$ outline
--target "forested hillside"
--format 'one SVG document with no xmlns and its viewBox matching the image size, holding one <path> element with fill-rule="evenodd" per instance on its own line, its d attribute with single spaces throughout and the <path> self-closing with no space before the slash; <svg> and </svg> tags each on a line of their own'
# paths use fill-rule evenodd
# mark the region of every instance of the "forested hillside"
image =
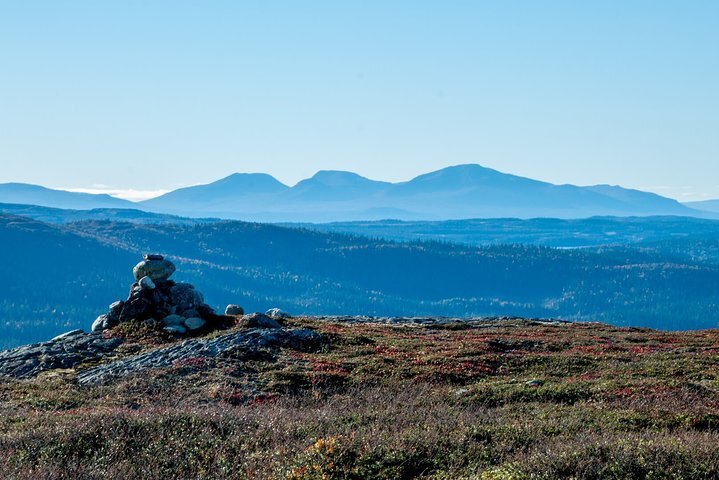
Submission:
<svg viewBox="0 0 719 480">
<path fill-rule="evenodd" d="M 442 221 L 410 221 L 388 220 L 361 222 L 341 222 L 310 224 L 282 224 L 291 227 L 302 227 L 324 232 L 355 234 L 398 241 L 441 241 L 474 245 L 527 244 L 569 248 L 632 244 L 704 237 L 719 238 L 719 221 L 687 217 L 667 216 L 647 217 L 596 217 L 570 220 L 553 218 L 515 219 L 517 218 L 452 220 Z"/>
<path fill-rule="evenodd" d="M 639 248 L 625 247 L 563 250 L 536 246 L 506 245 L 479 247 L 441 243 L 400 243 L 355 236 L 232 221 L 197 225 L 177 224 L 142 224 L 105 221 L 86 221 L 59 226 L 8 215 L 0 217 L 0 232 L 5 248 L 0 251 L 0 259 L 5 271 L 0 284 L 0 321 L 3 329 L 2 346 L 47 338 L 70 328 L 88 328 L 95 316 L 107 309 L 108 303 L 125 297 L 132 280 L 131 269 L 143 252 L 154 251 L 170 256 L 179 268 L 173 279 L 190 281 L 204 292 L 209 303 L 219 309 L 228 303 L 241 303 L 248 311 L 279 307 L 294 313 L 385 315 L 515 315 L 603 321 L 624 325 L 639 325 L 670 329 L 717 327 L 719 319 L 719 267 L 705 259 L 717 245 L 710 239 L 692 243 L 664 242 Z"/>
</svg>

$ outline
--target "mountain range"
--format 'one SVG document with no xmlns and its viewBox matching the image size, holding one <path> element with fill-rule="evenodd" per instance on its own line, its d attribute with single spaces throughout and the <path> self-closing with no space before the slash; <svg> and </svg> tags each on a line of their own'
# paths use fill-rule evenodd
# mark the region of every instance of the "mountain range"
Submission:
<svg viewBox="0 0 719 480">
<path fill-rule="evenodd" d="M 42 186 L 22 183 L 5 183 L 0 185 L 0 203 L 34 205 L 54 208 L 86 210 L 96 208 L 138 208 L 135 203 L 105 194 L 96 194 L 73 192 L 47 188 Z"/>
<path fill-rule="evenodd" d="M 261 173 L 236 173 L 212 183 L 177 189 L 158 197 L 139 202 L 132 202 L 105 195 L 66 192 L 28 184 L 0 184 L 0 202 L 69 209 L 130 208 L 151 212 L 196 217 L 213 217 L 268 222 L 317 222 L 390 219 L 409 220 L 433 220 L 479 218 L 580 218 L 594 216 L 634 216 L 667 215 L 711 217 L 711 205 L 684 205 L 675 200 L 648 192 L 607 185 L 583 186 L 559 185 L 504 173 L 475 164 L 449 167 L 416 177 L 408 181 L 395 183 L 372 180 L 351 172 L 339 171 L 322 171 L 292 186 L 285 185 L 270 175 Z"/>
</svg>

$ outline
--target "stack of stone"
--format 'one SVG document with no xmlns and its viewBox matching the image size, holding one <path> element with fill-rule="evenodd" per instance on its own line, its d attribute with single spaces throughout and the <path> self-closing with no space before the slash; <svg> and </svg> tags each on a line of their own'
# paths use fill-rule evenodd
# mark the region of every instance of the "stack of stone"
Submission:
<svg viewBox="0 0 719 480">
<path fill-rule="evenodd" d="M 111 304 L 107 313 L 99 316 L 92 325 L 92 331 L 101 331 L 129 321 L 144 322 L 148 326 L 162 328 L 166 331 L 177 334 L 213 329 L 220 326 L 215 324 L 223 318 L 216 315 L 211 307 L 204 303 L 204 296 L 189 283 L 177 283 L 169 279 L 176 269 L 173 263 L 166 259 L 161 255 L 149 254 L 133 268 L 133 272 L 136 282 L 132 284 L 128 299 Z"/>
</svg>

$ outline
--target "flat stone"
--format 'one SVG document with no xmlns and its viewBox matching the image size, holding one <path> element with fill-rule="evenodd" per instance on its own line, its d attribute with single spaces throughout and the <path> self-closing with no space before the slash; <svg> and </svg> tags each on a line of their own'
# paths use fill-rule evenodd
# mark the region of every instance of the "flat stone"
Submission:
<svg viewBox="0 0 719 480">
<path fill-rule="evenodd" d="M 186 328 L 190 331 L 195 331 L 200 329 L 206 325 L 206 321 L 201 318 L 196 317 L 186 319 L 184 323 Z"/>
<path fill-rule="evenodd" d="M 104 339 L 100 334 L 84 334 L 80 329 L 78 333 L 68 332 L 50 341 L 33 344 L 6 351 L 0 352 L 0 376 L 19 378 L 26 378 L 34 376 L 43 371 L 61 368 L 71 368 L 83 363 L 99 360 L 123 342 L 120 338 Z"/>
<path fill-rule="evenodd" d="M 164 260 L 164 256 L 163 256 L 159 254 L 146 254 L 143 256 L 144 260 Z"/>
<path fill-rule="evenodd" d="M 83 334 L 85 333 L 84 330 L 80 329 L 76 329 L 64 333 L 59 335 L 55 337 L 50 340 L 52 342 Z"/>
<path fill-rule="evenodd" d="M 255 350 L 263 348 L 289 348 L 302 351 L 311 351 L 319 347 L 322 337 L 314 331 L 307 329 L 276 329 L 270 330 L 252 329 L 232 332 L 211 339 L 203 338 L 191 339 L 163 348 L 121 359 L 108 363 L 80 371 L 77 378 L 80 385 L 84 385 L 101 383 L 109 379 L 140 373 L 149 369 L 169 367 L 175 362 L 188 357 L 215 358 L 232 352 L 239 348 L 245 350 Z"/>
<path fill-rule="evenodd" d="M 188 331 L 187 330 L 184 326 L 180 325 L 170 325 L 163 328 L 164 331 L 175 334 L 184 334 Z"/>
<path fill-rule="evenodd" d="M 171 262 L 164 259 L 160 260 L 148 259 L 140 262 L 134 267 L 133 272 L 134 277 L 138 281 L 143 277 L 148 276 L 154 281 L 158 281 L 167 280 L 175 271 L 175 265 Z"/>
</svg>

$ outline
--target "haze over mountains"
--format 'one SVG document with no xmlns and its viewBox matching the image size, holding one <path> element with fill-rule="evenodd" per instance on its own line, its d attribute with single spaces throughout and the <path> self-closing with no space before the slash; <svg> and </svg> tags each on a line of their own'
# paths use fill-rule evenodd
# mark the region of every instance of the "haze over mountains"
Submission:
<svg viewBox="0 0 719 480">
<path fill-rule="evenodd" d="M 691 208 L 697 209 L 698 210 L 710 212 L 719 213 L 719 199 L 715 199 L 713 200 L 709 200 L 693 202 L 687 202 L 685 205 Z"/>
<path fill-rule="evenodd" d="M 57 208 L 83 210 L 97 208 L 138 208 L 133 202 L 113 197 L 106 194 L 91 194 L 52 189 L 36 185 L 21 183 L 5 183 L 0 185 L 0 203 L 35 205 Z"/>
<path fill-rule="evenodd" d="M 609 185 L 584 186 L 558 185 L 503 173 L 474 164 L 449 167 L 422 175 L 405 182 L 394 183 L 371 180 L 351 172 L 337 171 L 322 171 L 290 187 L 265 173 L 237 173 L 212 183 L 178 189 L 156 198 L 140 202 L 132 202 L 102 195 L 65 192 L 24 184 L 0 184 L 0 202 L 39 205 L 48 207 L 78 209 L 107 208 L 132 208 L 153 212 L 198 217 L 214 217 L 271 222 L 316 222 L 393 219 L 408 220 L 428 220 L 511 217 L 522 218 L 550 217 L 555 218 L 580 218 L 594 216 L 641 216 L 656 215 L 707 216 L 711 214 L 656 194 Z"/>
</svg>

